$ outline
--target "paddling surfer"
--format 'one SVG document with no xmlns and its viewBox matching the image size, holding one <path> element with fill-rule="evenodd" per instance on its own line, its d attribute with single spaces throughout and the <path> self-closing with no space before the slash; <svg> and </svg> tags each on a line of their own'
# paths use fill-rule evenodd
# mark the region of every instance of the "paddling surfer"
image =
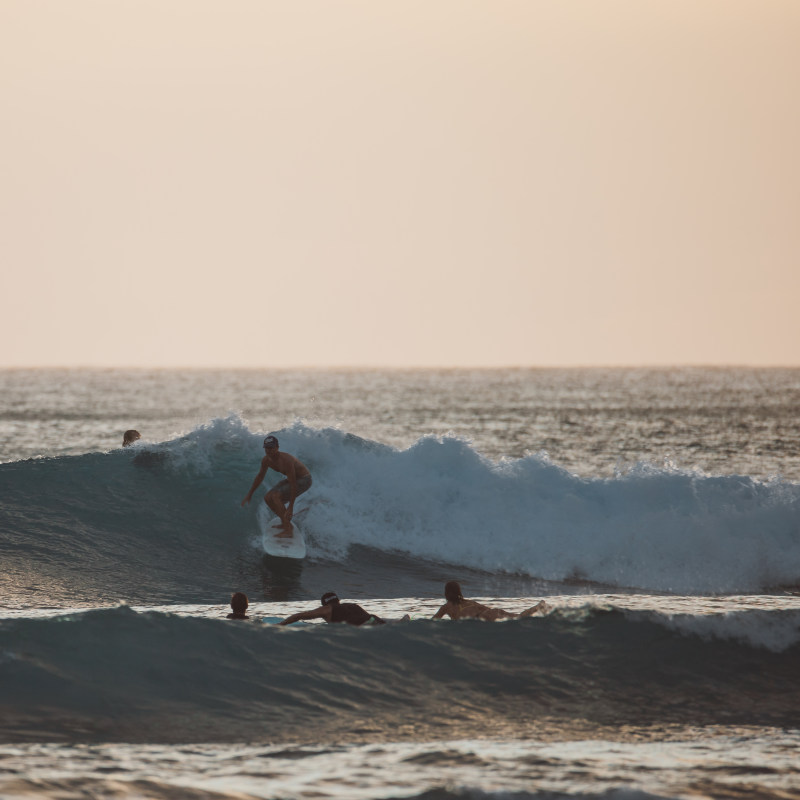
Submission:
<svg viewBox="0 0 800 800">
<path fill-rule="evenodd" d="M 385 624 L 385 620 L 364 610 L 360 605 L 353 603 L 341 603 L 335 592 L 326 592 L 321 599 L 319 607 L 309 611 L 296 613 L 282 620 L 278 625 L 287 625 L 298 621 L 319 618 L 324 619 L 326 623 L 344 623 L 356 626 L 367 624 L 372 625 Z"/>
<path fill-rule="evenodd" d="M 280 451 L 278 439 L 273 435 L 267 435 L 263 444 L 265 455 L 261 462 L 261 467 L 249 491 L 241 503 L 242 507 L 251 501 L 253 494 L 264 478 L 270 468 L 286 476 L 284 480 L 280 481 L 265 494 L 264 500 L 269 508 L 279 517 L 283 531 L 280 535 L 291 535 L 295 499 L 310 488 L 312 480 L 309 470 L 300 460 L 291 454 Z"/>
<path fill-rule="evenodd" d="M 493 608 L 463 597 L 460 585 L 457 581 L 448 581 L 445 585 L 444 594 L 447 602 L 441 606 L 432 619 L 440 619 L 446 614 L 452 619 L 474 618 L 483 620 L 494 621 L 498 619 L 531 616 L 536 613 L 546 613 L 549 608 L 546 602 L 542 600 L 534 606 L 519 613 L 509 612 L 502 609 Z"/>
</svg>

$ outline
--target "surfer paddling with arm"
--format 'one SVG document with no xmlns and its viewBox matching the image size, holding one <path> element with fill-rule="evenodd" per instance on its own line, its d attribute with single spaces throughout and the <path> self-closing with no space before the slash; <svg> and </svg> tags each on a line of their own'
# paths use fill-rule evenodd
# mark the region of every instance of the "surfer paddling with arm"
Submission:
<svg viewBox="0 0 800 800">
<path fill-rule="evenodd" d="M 527 617 L 539 612 L 545 613 L 548 609 L 546 602 L 542 600 L 534 606 L 519 613 L 509 612 L 502 609 L 492 608 L 472 600 L 464 599 L 459 583 L 455 581 L 450 581 L 445 584 L 444 594 L 447 602 L 441 606 L 432 619 L 439 619 L 446 615 L 455 620 L 467 618 L 473 618 L 490 621 L 506 618 Z"/>
<path fill-rule="evenodd" d="M 264 440 L 263 446 L 265 451 L 260 470 L 256 476 L 249 491 L 241 503 L 242 506 L 249 503 L 257 487 L 261 484 L 270 468 L 286 476 L 284 480 L 280 481 L 265 494 L 264 500 L 268 507 L 279 517 L 283 531 L 280 535 L 290 536 L 292 532 L 292 521 L 295 499 L 310 488 L 312 481 L 309 470 L 300 460 L 291 454 L 280 451 L 278 439 L 273 435 L 268 435 Z"/>
<path fill-rule="evenodd" d="M 357 626 L 365 624 L 385 624 L 384 620 L 364 610 L 360 605 L 353 603 L 341 603 L 337 595 L 333 592 L 326 592 L 321 599 L 321 605 L 317 608 L 309 611 L 296 613 L 282 620 L 278 625 L 287 625 L 298 621 L 319 618 L 324 619 L 326 623 L 345 623 Z"/>
</svg>

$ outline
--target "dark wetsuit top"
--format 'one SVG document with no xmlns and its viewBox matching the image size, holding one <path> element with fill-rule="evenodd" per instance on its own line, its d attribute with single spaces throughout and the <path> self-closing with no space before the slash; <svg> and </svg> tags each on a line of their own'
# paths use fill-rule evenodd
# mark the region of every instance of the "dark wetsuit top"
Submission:
<svg viewBox="0 0 800 800">
<path fill-rule="evenodd" d="M 353 603 L 334 603 L 331 608 L 331 622 L 334 623 L 344 622 L 353 625 L 361 625 L 369 622 L 373 624 L 383 624 L 384 620 L 370 614 L 357 604 Z"/>
</svg>

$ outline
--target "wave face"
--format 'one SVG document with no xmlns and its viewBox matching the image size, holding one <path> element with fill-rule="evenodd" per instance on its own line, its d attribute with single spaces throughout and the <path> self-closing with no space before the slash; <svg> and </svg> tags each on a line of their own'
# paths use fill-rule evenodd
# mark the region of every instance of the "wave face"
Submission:
<svg viewBox="0 0 800 800">
<path fill-rule="evenodd" d="M 751 638 L 762 614 L 749 611 L 706 620 L 704 630 L 692 630 L 661 614 L 586 607 L 552 612 L 549 616 L 490 624 L 472 620 L 455 623 L 429 621 L 397 622 L 368 629 L 306 623 L 291 628 L 135 611 L 124 606 L 42 619 L 24 618 L 0 621 L 0 737 L 5 741 L 45 740 L 192 741 L 342 741 L 408 735 L 416 740 L 446 734 L 456 738 L 512 731 L 519 736 L 543 719 L 582 719 L 596 725 L 686 724 L 794 725 L 800 701 L 800 610 L 772 616 L 774 635 L 769 647 Z"/>
<path fill-rule="evenodd" d="M 4 565 L 2 593 L 13 604 L 72 606 L 121 600 L 136 603 L 219 601 L 235 588 L 259 594 L 279 582 L 282 599 L 313 596 L 332 586 L 353 596 L 408 596 L 432 590 L 459 570 L 443 570 L 442 564 L 495 576 L 515 575 L 550 581 L 582 580 L 612 586 L 689 594 L 753 592 L 800 583 L 800 485 L 778 479 L 764 482 L 745 476 L 716 477 L 646 464 L 610 479 L 579 478 L 538 455 L 492 463 L 462 439 L 425 437 L 404 451 L 331 428 L 315 429 L 298 424 L 279 432 L 282 448 L 301 457 L 315 476 L 304 521 L 310 556 L 293 575 L 263 562 L 256 537 L 255 507 L 261 492 L 245 510 L 239 506 L 258 468 L 263 434 L 250 432 L 238 417 L 231 415 L 166 443 L 74 456 L 0 464 L 0 552 Z"/>
</svg>

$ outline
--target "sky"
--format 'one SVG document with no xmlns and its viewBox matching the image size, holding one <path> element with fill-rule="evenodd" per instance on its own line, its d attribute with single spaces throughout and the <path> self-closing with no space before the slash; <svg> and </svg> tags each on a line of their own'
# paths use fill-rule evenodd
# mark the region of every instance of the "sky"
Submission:
<svg viewBox="0 0 800 800">
<path fill-rule="evenodd" d="M 428 367 L 650 365 L 800 365 L 800 3 L 795 0 L 342 0 L 0 0 L 0 367 Z"/>
</svg>

